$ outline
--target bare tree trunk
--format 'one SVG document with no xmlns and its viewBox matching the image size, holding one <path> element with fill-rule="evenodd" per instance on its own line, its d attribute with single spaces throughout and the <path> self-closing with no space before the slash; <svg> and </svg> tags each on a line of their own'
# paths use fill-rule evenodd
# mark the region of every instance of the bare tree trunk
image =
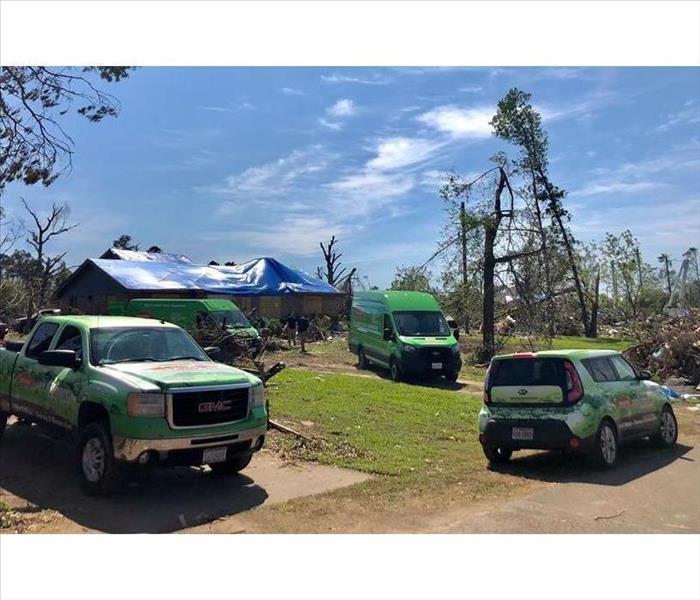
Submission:
<svg viewBox="0 0 700 600">
<path fill-rule="evenodd" d="M 599 300 L 600 276 L 600 266 L 598 266 L 594 282 L 593 297 L 591 305 L 590 328 L 590 337 L 594 338 L 598 338 L 598 322 Z"/>
</svg>

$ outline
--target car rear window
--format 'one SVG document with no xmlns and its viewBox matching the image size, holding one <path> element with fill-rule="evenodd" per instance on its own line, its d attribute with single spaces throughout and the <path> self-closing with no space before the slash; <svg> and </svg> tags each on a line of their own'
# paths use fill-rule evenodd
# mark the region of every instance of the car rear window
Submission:
<svg viewBox="0 0 700 600">
<path fill-rule="evenodd" d="M 519 358 L 517 359 L 508 359 L 495 361 L 491 382 L 491 386 L 565 386 L 565 374 L 562 360 L 555 358 Z"/>
</svg>

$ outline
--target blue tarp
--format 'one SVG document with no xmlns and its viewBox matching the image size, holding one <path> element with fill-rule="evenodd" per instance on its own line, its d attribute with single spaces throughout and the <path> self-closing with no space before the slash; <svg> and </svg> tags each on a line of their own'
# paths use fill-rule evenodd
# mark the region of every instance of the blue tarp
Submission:
<svg viewBox="0 0 700 600">
<path fill-rule="evenodd" d="M 85 262 L 91 262 L 128 290 L 200 290 L 211 293 L 246 296 L 257 296 L 282 295 L 294 293 L 307 294 L 340 294 L 339 290 L 325 282 L 304 272 L 288 267 L 273 258 L 259 258 L 234 266 L 217 266 L 190 264 L 184 263 L 180 264 L 102 259 L 89 259 Z"/>
<path fill-rule="evenodd" d="M 127 250 L 119 248 L 111 248 L 103 254 L 101 258 L 111 258 L 118 257 L 118 259 L 129 261 L 169 263 L 174 264 L 192 264 L 192 262 L 187 256 L 165 253 L 158 253 L 143 251 Z"/>
</svg>

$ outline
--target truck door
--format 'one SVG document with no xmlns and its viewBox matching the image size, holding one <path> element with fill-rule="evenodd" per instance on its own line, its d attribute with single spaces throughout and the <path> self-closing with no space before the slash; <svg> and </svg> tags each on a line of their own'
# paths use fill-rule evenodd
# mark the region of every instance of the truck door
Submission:
<svg viewBox="0 0 700 600">
<path fill-rule="evenodd" d="M 79 404 L 82 393 L 82 387 L 87 384 L 84 374 L 84 363 L 76 369 L 61 367 L 52 367 L 40 365 L 40 369 L 46 370 L 48 378 L 53 377 L 48 389 L 47 401 L 48 407 L 52 414 L 62 421 L 69 423 L 76 423 Z M 87 340 L 83 339 L 80 329 L 72 325 L 66 325 L 59 334 L 52 349 L 59 350 L 73 350 L 81 361 L 86 357 L 85 349 Z"/>
<path fill-rule="evenodd" d="M 48 416 L 45 400 L 48 383 L 45 379 L 45 374 L 40 371 L 37 358 L 44 351 L 49 349 L 52 341 L 59 327 L 58 323 L 48 322 L 43 322 L 36 329 L 24 349 L 17 358 L 14 370 L 11 391 L 12 405 L 21 413 L 47 420 Z"/>
</svg>

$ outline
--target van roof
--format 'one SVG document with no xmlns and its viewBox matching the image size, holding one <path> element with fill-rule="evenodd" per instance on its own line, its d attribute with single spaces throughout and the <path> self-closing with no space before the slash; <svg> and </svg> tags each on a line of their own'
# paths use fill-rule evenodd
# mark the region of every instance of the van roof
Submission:
<svg viewBox="0 0 700 600">
<path fill-rule="evenodd" d="M 204 298 L 187 299 L 167 298 L 137 298 L 130 300 L 130 303 L 160 304 L 181 305 L 199 304 L 211 310 L 218 309 L 231 309 L 232 305 L 235 307 L 235 305 L 231 300 L 219 298 L 220 299 Z"/>
<path fill-rule="evenodd" d="M 504 360 L 516 358 L 521 358 L 530 354 L 533 358 L 560 357 L 559 358 L 579 359 L 593 358 L 603 356 L 607 356 L 621 354 L 615 350 L 566 349 L 564 350 L 550 350 L 534 352 L 525 352 L 510 354 L 499 355 L 494 357 L 494 360 Z"/>
<path fill-rule="evenodd" d="M 383 290 L 385 291 L 367 291 L 355 292 L 353 296 L 353 303 L 357 300 L 368 300 L 378 302 L 384 304 L 389 311 L 402 311 L 407 310 L 422 311 L 441 311 L 440 306 L 434 297 L 429 293 L 413 291 Z"/>
</svg>

